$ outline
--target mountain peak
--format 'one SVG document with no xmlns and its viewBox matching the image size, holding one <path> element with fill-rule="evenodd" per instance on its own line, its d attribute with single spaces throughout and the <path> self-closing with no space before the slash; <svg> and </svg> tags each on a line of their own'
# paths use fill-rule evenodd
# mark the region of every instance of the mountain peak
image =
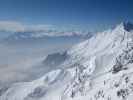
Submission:
<svg viewBox="0 0 133 100">
<path fill-rule="evenodd" d="M 129 31 L 133 30 L 133 24 L 131 22 L 127 21 L 128 22 L 122 22 L 122 23 L 118 25 L 118 27 L 123 29 L 127 31 Z"/>
<path fill-rule="evenodd" d="M 126 22 L 122 22 L 118 25 L 117 26 L 115 29 L 115 31 L 118 30 L 116 31 L 121 31 L 119 30 L 124 31 L 131 32 L 129 31 L 133 30 L 133 23 L 132 23 L 128 21 Z"/>
<path fill-rule="evenodd" d="M 132 23 L 128 21 L 129 22 L 123 22 L 123 26 L 125 30 L 129 31 L 133 30 L 133 23 Z"/>
</svg>

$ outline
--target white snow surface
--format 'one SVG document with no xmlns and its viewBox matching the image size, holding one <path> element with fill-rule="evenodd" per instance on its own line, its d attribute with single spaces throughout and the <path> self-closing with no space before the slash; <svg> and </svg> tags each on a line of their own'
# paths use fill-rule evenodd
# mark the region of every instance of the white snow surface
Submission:
<svg viewBox="0 0 133 100">
<path fill-rule="evenodd" d="M 122 22 L 121 24 L 116 26 L 116 28 L 112 29 L 102 32 L 98 33 L 88 40 L 85 41 L 75 46 L 66 52 L 69 56 L 70 57 L 66 59 L 64 63 L 60 65 L 59 69 L 49 72 L 39 79 L 31 81 L 32 82 L 15 83 L 14 85 L 10 86 L 1 94 L 0 99 L 1 100 L 132 100 L 133 96 L 133 67 L 132 69 L 133 63 L 133 33 L 130 29 L 130 31 L 126 30 L 128 25 L 126 27 Z"/>
</svg>

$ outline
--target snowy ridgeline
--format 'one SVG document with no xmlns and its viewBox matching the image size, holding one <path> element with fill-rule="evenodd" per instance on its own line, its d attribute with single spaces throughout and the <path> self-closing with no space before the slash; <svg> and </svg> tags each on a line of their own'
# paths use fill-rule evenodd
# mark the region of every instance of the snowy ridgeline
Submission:
<svg viewBox="0 0 133 100">
<path fill-rule="evenodd" d="M 46 74 L 42 77 L 39 79 L 35 80 L 31 82 L 17 83 L 13 85 L 6 88 L 2 88 L 0 92 L 1 92 L 0 100 L 132 100 L 133 96 L 133 40 L 133 31 L 132 33 L 133 25 L 130 23 L 122 23 L 112 30 L 108 30 L 101 33 L 99 33 L 88 40 L 85 41 L 75 46 L 71 49 L 65 53 L 69 56 L 66 58 L 61 60 L 60 58 L 64 54 L 58 56 L 60 57 L 56 60 L 62 61 L 58 68 L 58 69 L 52 71 Z M 48 61 L 49 63 L 49 59 L 53 60 L 50 55 Z"/>
</svg>

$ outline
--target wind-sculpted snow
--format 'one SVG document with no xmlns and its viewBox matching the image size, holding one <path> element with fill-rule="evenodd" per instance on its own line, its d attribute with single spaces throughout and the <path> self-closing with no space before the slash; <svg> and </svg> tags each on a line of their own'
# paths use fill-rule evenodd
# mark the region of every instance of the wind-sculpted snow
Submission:
<svg viewBox="0 0 133 100">
<path fill-rule="evenodd" d="M 133 63 L 133 34 L 131 24 L 127 23 L 122 23 L 112 30 L 108 30 L 101 33 L 99 33 L 88 40 L 85 41 L 75 46 L 71 49 L 67 51 L 68 56 L 69 56 L 59 67 L 59 69 L 55 70 L 52 71 L 46 74 L 41 78 L 37 80 L 31 81 L 33 82 L 17 83 L 15 84 L 2 93 L 0 100 L 132 100 L 133 96 L 133 67 L 132 69 Z"/>
</svg>

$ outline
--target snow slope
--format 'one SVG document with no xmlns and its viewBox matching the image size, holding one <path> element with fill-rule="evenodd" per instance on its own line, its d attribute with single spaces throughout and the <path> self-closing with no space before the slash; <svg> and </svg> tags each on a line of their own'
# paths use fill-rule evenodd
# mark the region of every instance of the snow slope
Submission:
<svg viewBox="0 0 133 100">
<path fill-rule="evenodd" d="M 133 67 L 132 69 L 133 63 L 133 34 L 132 29 L 133 31 L 133 26 L 132 24 L 128 22 L 129 23 L 120 23 L 122 24 L 116 26 L 116 28 L 105 31 L 97 34 L 88 40 L 85 41 L 75 46 L 71 49 L 66 52 L 69 56 L 59 67 L 59 69 L 49 72 L 39 79 L 32 81 L 33 82 L 17 83 L 15 84 L 2 91 L 2 95 L 0 96 L 0 100 L 132 100 L 133 96 Z"/>
</svg>

